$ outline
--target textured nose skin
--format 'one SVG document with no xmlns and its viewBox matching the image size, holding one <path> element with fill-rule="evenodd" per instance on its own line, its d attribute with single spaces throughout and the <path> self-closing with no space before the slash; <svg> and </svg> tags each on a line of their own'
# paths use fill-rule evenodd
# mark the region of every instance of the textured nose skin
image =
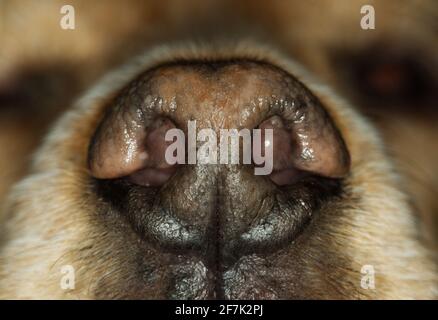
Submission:
<svg viewBox="0 0 438 320">
<path fill-rule="evenodd" d="M 153 218 L 148 219 L 146 233 L 155 235 L 155 239 L 159 241 L 161 245 L 178 249 L 200 250 L 207 254 L 221 254 L 220 259 L 233 256 L 253 250 L 258 251 L 274 242 L 267 230 L 263 230 L 260 226 L 261 221 L 268 218 L 274 207 L 276 188 L 272 183 L 266 183 L 265 178 L 253 174 L 252 169 L 241 165 L 206 165 L 186 166 L 180 169 L 168 185 L 164 187 L 159 202 L 153 210 Z M 207 252 L 214 247 L 215 253 Z"/>
<path fill-rule="evenodd" d="M 254 175 L 251 168 L 240 165 L 212 165 L 190 165 L 181 167 L 169 183 L 164 186 L 154 204 L 145 215 L 142 233 L 146 235 L 161 246 L 174 250 L 197 250 L 206 254 L 209 249 L 216 246 L 221 248 L 220 253 L 225 257 L 238 254 L 239 250 L 245 248 L 242 252 L 249 252 L 249 243 L 256 252 L 273 241 L 268 233 L 259 226 L 260 221 L 265 220 L 273 209 L 276 195 L 276 189 L 273 183 L 266 183 L 265 178 Z"/>
<path fill-rule="evenodd" d="M 317 181 L 311 180 L 286 188 L 277 188 L 267 177 L 254 175 L 251 168 L 240 165 L 199 165 L 181 169 L 171 182 L 164 188 L 162 197 L 148 220 L 146 234 L 155 235 L 160 245 L 178 250 L 197 250 L 215 263 L 219 261 L 225 268 L 244 255 L 272 253 L 288 244 L 303 228 L 319 205 L 319 195 L 327 191 L 325 185 L 319 185 Z"/>
<path fill-rule="evenodd" d="M 158 251 L 175 255 L 185 261 L 176 269 L 197 280 L 191 293 L 184 292 L 178 284 L 168 291 L 170 297 L 218 297 L 235 296 L 234 292 L 239 289 L 239 273 L 233 268 L 244 261 L 250 267 L 262 258 L 293 244 L 295 239 L 318 211 L 323 202 L 338 191 L 338 180 L 349 172 L 349 155 L 341 136 L 318 100 L 297 80 L 282 70 L 262 62 L 250 61 L 193 62 L 188 61 L 161 66 L 148 71 L 129 84 L 114 101 L 96 132 L 90 147 L 89 161 L 91 174 L 108 190 L 112 190 L 107 198 L 122 216 L 127 219 L 143 241 L 153 245 Z M 252 130 L 260 126 L 274 129 L 272 144 L 274 173 L 266 175 L 256 175 L 254 163 L 190 163 L 186 154 L 184 163 L 175 164 L 163 179 L 155 179 L 151 185 L 149 170 L 168 169 L 161 163 L 165 145 L 162 128 L 178 128 L 187 138 L 184 144 L 190 153 L 189 121 L 196 121 L 197 130 L 210 129 L 219 137 L 221 129 Z M 196 139 L 196 153 L 206 142 Z M 258 296 L 269 297 L 270 292 L 261 290 Z M 177 283 L 180 276 L 178 272 L 175 277 Z"/>
<path fill-rule="evenodd" d="M 215 166 L 201 165 L 193 166 L 182 166 L 169 183 L 164 186 L 159 196 L 158 200 L 152 208 L 150 217 L 146 220 L 144 234 L 152 237 L 154 241 L 158 242 L 160 246 L 181 252 L 185 250 L 196 251 L 200 254 L 206 254 L 211 242 L 214 241 L 215 229 L 217 226 L 216 216 L 217 212 L 217 192 L 218 178 Z"/>
<path fill-rule="evenodd" d="M 261 176 L 256 176 L 250 168 L 238 165 L 221 167 L 219 178 L 218 191 L 218 235 L 221 257 L 226 263 L 231 263 L 241 255 L 261 251 L 265 247 L 269 247 L 273 241 L 268 234 L 269 230 L 264 230 L 260 227 L 273 209 L 275 199 L 276 189 L 275 185 L 269 182 L 268 178 Z M 254 231 L 258 226 L 260 229 Z"/>
</svg>

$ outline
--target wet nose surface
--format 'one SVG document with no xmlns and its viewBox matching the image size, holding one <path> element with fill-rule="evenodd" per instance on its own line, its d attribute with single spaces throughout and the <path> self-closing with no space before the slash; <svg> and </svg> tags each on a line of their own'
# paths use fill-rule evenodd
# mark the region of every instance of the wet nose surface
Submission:
<svg viewBox="0 0 438 320">
<path fill-rule="evenodd" d="M 240 280 L 239 273 L 233 271 L 236 265 L 248 260 L 250 266 L 269 254 L 292 244 L 319 209 L 322 203 L 339 192 L 340 181 L 349 171 L 349 155 L 342 138 L 320 102 L 300 82 L 282 70 L 268 64 L 254 61 L 190 62 L 185 61 L 161 66 L 146 72 L 127 86 L 109 107 L 90 144 L 89 161 L 91 175 L 96 178 L 97 189 L 108 204 L 116 208 L 122 218 L 127 219 L 142 240 L 152 244 L 159 250 L 179 256 L 189 257 L 176 274 L 176 279 L 189 278 L 191 285 L 183 286 L 178 281 L 169 291 L 169 297 L 232 297 Z M 217 144 L 222 129 L 249 130 L 253 146 L 256 140 L 253 129 L 268 128 L 273 130 L 273 138 L 268 141 L 263 132 L 260 136 L 262 146 L 273 146 L 272 159 L 272 171 L 264 175 L 256 175 L 254 161 L 203 163 L 199 157 L 193 162 L 189 158 L 189 151 L 199 151 L 208 140 L 192 136 L 189 121 L 196 121 L 196 133 L 204 129 L 211 129 Z M 166 129 L 179 128 L 185 137 L 183 145 L 186 151 L 182 161 L 173 165 L 165 163 L 162 154 L 171 143 L 164 138 Z M 270 290 L 261 290 L 260 297 L 276 297 Z M 239 147 L 238 160 L 242 160 L 243 147 Z"/>
</svg>

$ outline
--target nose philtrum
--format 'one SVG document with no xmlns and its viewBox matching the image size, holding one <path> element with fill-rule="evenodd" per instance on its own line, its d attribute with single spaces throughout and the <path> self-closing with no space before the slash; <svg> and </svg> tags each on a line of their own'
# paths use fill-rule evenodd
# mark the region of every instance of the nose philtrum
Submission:
<svg viewBox="0 0 438 320">
<path fill-rule="evenodd" d="M 169 183 L 164 186 L 155 207 L 151 210 L 152 214 L 149 221 L 154 221 L 148 225 L 147 233 L 156 235 L 155 237 L 163 245 L 177 248 L 204 249 L 212 242 L 223 242 L 222 247 L 228 248 L 227 243 L 235 243 L 239 236 L 245 233 L 257 218 L 261 219 L 272 206 L 272 196 L 275 192 L 274 184 L 264 182 L 266 178 L 254 175 L 251 169 L 242 165 L 226 164 L 183 165 Z M 156 218 L 152 217 L 156 211 Z M 248 192 L 242 193 L 242 189 Z"/>
</svg>

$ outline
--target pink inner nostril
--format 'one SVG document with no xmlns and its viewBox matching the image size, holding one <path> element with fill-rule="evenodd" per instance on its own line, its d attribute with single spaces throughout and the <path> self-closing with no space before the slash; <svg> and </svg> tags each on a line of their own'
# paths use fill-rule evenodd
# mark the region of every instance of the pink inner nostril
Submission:
<svg viewBox="0 0 438 320">
<path fill-rule="evenodd" d="M 138 185 L 155 187 L 163 185 L 176 171 L 176 166 L 168 164 L 165 158 L 166 148 L 173 142 L 164 140 L 167 131 L 176 127 L 168 118 L 159 118 L 154 121 L 147 131 L 145 140 L 144 151 L 140 155 L 144 160 L 145 168 L 133 173 L 129 177 L 130 181 Z"/>
<path fill-rule="evenodd" d="M 128 179 L 132 182 L 136 184 L 149 187 L 149 186 L 154 187 L 163 185 L 176 171 L 176 167 L 174 166 L 165 169 L 153 168 L 146 168 L 138 171 L 130 175 Z"/>
<path fill-rule="evenodd" d="M 258 127 L 263 131 L 261 132 L 262 142 L 263 142 L 261 147 L 263 156 L 265 155 L 268 148 L 271 148 L 272 150 L 273 159 L 266 159 L 273 162 L 273 168 L 274 172 L 280 170 L 290 168 L 293 166 L 293 141 L 291 133 L 287 130 L 281 117 L 277 116 L 272 116 L 272 117 L 262 122 Z M 268 139 L 270 138 L 265 135 L 265 129 L 272 129 L 273 131 L 272 139 Z"/>
<path fill-rule="evenodd" d="M 283 185 L 287 185 L 291 184 L 299 179 L 300 175 L 300 172 L 293 168 L 289 169 L 287 169 L 273 172 L 270 176 L 270 179 L 276 184 L 281 186 Z"/>
<path fill-rule="evenodd" d="M 141 154 L 145 160 L 145 164 L 149 167 L 162 168 L 167 168 L 172 165 L 168 164 L 165 158 L 166 150 L 169 145 L 172 144 L 172 141 L 166 141 L 165 136 L 167 131 L 176 127 L 169 119 L 165 118 L 159 118 L 154 121 L 150 128 L 147 129 L 145 143 L 144 147 L 145 151 Z"/>
<path fill-rule="evenodd" d="M 262 154 L 266 153 L 267 148 L 272 148 L 272 159 L 266 159 L 266 161 L 272 161 L 273 172 L 268 176 L 276 185 L 287 185 L 293 183 L 299 175 L 299 173 L 294 167 L 294 159 L 293 155 L 294 149 L 292 136 L 289 130 L 285 126 L 283 120 L 278 116 L 273 116 L 263 122 L 258 126 L 261 130 L 262 143 L 261 148 Z M 265 134 L 265 129 L 272 129 L 273 131 L 272 139 L 269 139 Z"/>
<path fill-rule="evenodd" d="M 324 120 L 324 115 L 319 115 L 315 118 L 314 123 L 306 124 L 295 123 L 288 129 L 282 119 L 279 115 L 275 115 L 262 122 L 258 127 L 262 130 L 261 135 L 262 139 L 261 150 L 262 154 L 266 153 L 267 148 L 272 148 L 272 159 L 266 159 L 266 161 L 272 161 L 273 172 L 269 176 L 272 181 L 278 185 L 287 185 L 296 182 L 305 172 L 331 178 L 337 178 L 345 176 L 349 168 L 349 160 L 348 153 L 341 139 L 333 126 Z M 267 138 L 264 133 L 266 129 L 273 129 L 272 139 Z M 257 152 L 259 150 L 255 144 Z"/>
</svg>

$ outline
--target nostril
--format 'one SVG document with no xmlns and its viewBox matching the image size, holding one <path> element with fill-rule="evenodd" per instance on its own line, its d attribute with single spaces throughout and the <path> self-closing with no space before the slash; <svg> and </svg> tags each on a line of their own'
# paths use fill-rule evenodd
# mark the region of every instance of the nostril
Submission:
<svg viewBox="0 0 438 320">
<path fill-rule="evenodd" d="M 155 187 L 163 185 L 176 172 L 176 165 L 172 165 L 167 162 L 165 158 L 166 150 L 171 142 L 165 140 L 166 133 L 167 131 L 176 127 L 168 118 L 161 117 L 153 121 L 150 127 L 146 131 L 146 136 L 144 145 L 144 149 L 139 155 L 144 161 L 144 169 L 135 172 L 128 176 L 128 180 L 138 185 Z"/>
<path fill-rule="evenodd" d="M 261 144 L 255 143 L 254 146 L 254 154 L 258 154 L 259 152 L 264 155 L 267 154 L 272 154 L 272 159 L 265 157 L 266 161 L 271 161 L 272 163 L 268 166 L 272 167 L 273 171 L 269 176 L 272 181 L 278 185 L 284 185 L 291 184 L 297 179 L 298 171 L 293 167 L 294 165 L 293 158 L 294 142 L 291 135 L 286 128 L 283 120 L 277 115 L 275 115 L 264 121 L 258 126 L 261 131 Z M 267 129 L 272 129 L 272 135 L 268 137 L 265 133 Z"/>
<path fill-rule="evenodd" d="M 273 161 L 270 165 L 274 170 L 269 176 L 274 183 L 281 186 L 294 184 L 298 179 L 309 174 L 317 175 L 329 178 L 342 178 L 349 172 L 349 155 L 342 138 L 331 121 L 326 118 L 328 116 L 320 109 L 314 109 L 312 114 L 308 113 L 307 117 L 301 118 L 300 121 L 292 121 L 288 123 L 279 115 L 275 115 L 263 121 L 258 127 L 262 130 L 261 135 L 262 136 L 260 147 L 255 143 L 254 147 L 256 150 L 261 147 L 261 154 L 267 153 L 269 147 L 272 159 L 266 158 L 266 161 Z M 269 129 L 274 133 L 270 136 L 265 135 L 265 131 Z"/>
<path fill-rule="evenodd" d="M 89 164 L 91 173 L 95 178 L 104 179 L 112 179 L 122 177 L 126 177 L 133 183 L 144 186 L 159 186 L 164 184 L 176 171 L 176 166 L 168 163 L 165 158 L 166 149 L 172 142 L 166 141 L 165 136 L 167 131 L 176 127 L 170 119 L 163 117 L 154 118 L 148 122 L 141 119 L 131 119 L 132 115 L 128 114 L 122 116 L 112 114 L 103 120 L 94 137 L 90 147 Z"/>
<path fill-rule="evenodd" d="M 290 169 L 286 169 L 275 171 L 269 176 L 272 181 L 277 185 L 282 186 L 287 185 L 291 185 L 298 181 L 301 176 L 303 176 L 303 172 L 301 172 L 298 170 L 294 168 L 288 168 Z"/>
<path fill-rule="evenodd" d="M 162 185 L 167 182 L 170 178 L 176 171 L 176 166 L 172 166 L 168 168 L 146 168 L 138 171 L 128 176 L 128 180 L 133 183 L 141 186 L 152 187 L 157 187 Z"/>
</svg>

